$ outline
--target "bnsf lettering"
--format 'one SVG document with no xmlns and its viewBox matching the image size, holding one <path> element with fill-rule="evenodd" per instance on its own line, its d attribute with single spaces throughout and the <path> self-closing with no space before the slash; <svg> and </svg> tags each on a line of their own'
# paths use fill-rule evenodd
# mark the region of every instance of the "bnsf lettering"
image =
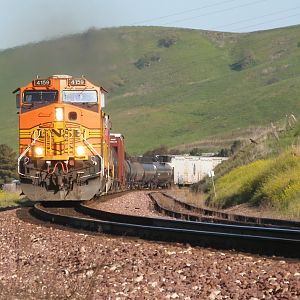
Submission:
<svg viewBox="0 0 300 300">
<path fill-rule="evenodd" d="M 62 132 L 65 130 L 61 129 L 55 130 L 57 129 L 51 129 L 51 134 L 58 136 L 56 137 L 61 137 L 62 136 Z"/>
<path fill-rule="evenodd" d="M 43 130 L 39 129 L 38 132 L 38 136 L 39 134 L 40 138 L 44 138 L 45 136 L 45 134 L 50 135 L 61 138 L 62 137 L 68 138 L 66 137 L 73 138 L 79 138 L 81 135 L 81 133 L 79 129 L 65 129 L 59 128 L 57 129 L 49 129 Z M 35 137 L 37 133 L 31 137 L 35 138 Z"/>
</svg>

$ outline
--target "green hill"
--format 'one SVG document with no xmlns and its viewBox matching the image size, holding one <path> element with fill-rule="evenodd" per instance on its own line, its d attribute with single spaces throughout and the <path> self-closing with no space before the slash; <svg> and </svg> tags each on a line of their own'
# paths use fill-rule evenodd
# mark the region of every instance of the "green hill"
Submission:
<svg viewBox="0 0 300 300">
<path fill-rule="evenodd" d="M 2 123 L 0 131 L 1 142 L 17 147 L 17 118 L 14 97 L 10 91 L 29 82 L 37 75 L 44 77 L 54 74 L 84 75 L 96 83 L 100 83 L 109 91 L 106 110 L 110 113 L 114 131 L 124 133 L 129 153 L 137 154 L 164 144 L 170 147 L 197 141 L 214 136 L 221 136 L 237 129 L 244 129 L 250 126 L 263 125 L 291 113 L 299 117 L 300 111 L 299 91 L 300 81 L 300 26 L 244 34 L 238 34 L 171 28 L 149 27 L 127 27 L 97 30 L 90 30 L 84 33 L 0 51 L 0 93 L 1 105 L 0 116 Z"/>
<path fill-rule="evenodd" d="M 276 125 L 276 130 L 264 134 L 253 143 L 244 143 L 237 152 L 226 161 L 216 167 L 215 172 L 215 188 L 213 188 L 211 178 L 206 178 L 193 186 L 193 190 L 205 191 L 206 204 L 220 208 L 226 208 L 237 205 L 244 204 L 251 207 L 259 207 L 264 210 L 272 211 L 278 213 L 283 217 L 300 219 L 300 213 L 300 123 L 293 120 L 293 122 L 278 122 Z"/>
</svg>

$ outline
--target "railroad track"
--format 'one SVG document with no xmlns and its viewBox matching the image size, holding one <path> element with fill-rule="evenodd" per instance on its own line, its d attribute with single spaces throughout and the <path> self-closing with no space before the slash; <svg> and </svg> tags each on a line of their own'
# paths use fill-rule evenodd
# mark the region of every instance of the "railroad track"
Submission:
<svg viewBox="0 0 300 300">
<path fill-rule="evenodd" d="M 228 224 L 243 225 L 248 224 L 248 225 L 268 227 L 289 228 L 300 229 L 300 222 L 287 220 L 253 217 L 242 215 L 228 213 L 221 211 L 204 208 L 197 207 L 193 205 L 186 203 L 175 197 L 164 192 L 152 192 L 148 194 L 154 202 L 155 208 L 166 215 L 176 218 L 194 221 L 207 222 Z"/>
<path fill-rule="evenodd" d="M 187 221 L 124 215 L 102 211 L 91 207 L 83 203 L 76 203 L 73 208 L 69 205 L 66 207 L 50 206 L 47 204 L 35 204 L 32 211 L 35 216 L 43 220 L 70 227 L 109 234 L 138 237 L 151 240 L 187 243 L 194 245 L 210 247 L 221 249 L 232 249 L 261 254 L 282 256 L 300 258 L 300 230 L 234 225 Z"/>
</svg>

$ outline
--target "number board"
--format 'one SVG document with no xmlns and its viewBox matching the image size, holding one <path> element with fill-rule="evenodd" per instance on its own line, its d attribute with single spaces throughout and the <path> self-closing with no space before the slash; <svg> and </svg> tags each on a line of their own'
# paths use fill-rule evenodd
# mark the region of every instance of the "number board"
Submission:
<svg viewBox="0 0 300 300">
<path fill-rule="evenodd" d="M 37 79 L 33 81 L 33 86 L 50 86 L 51 84 L 51 80 L 49 79 Z"/>
<path fill-rule="evenodd" d="M 84 79 L 69 79 L 68 82 L 69 85 L 74 86 L 81 86 L 86 85 L 86 80 Z"/>
</svg>

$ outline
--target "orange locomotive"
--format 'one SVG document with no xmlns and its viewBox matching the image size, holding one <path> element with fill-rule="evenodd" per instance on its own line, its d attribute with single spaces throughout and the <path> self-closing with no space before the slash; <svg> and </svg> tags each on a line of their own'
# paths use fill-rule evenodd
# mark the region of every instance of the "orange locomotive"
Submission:
<svg viewBox="0 0 300 300">
<path fill-rule="evenodd" d="M 95 195 L 104 193 L 109 190 L 113 182 L 114 174 L 114 164 L 112 159 L 110 143 L 110 126 L 109 117 L 101 110 L 104 106 L 104 89 L 95 85 L 84 78 L 76 78 L 66 75 L 55 75 L 45 79 L 35 79 L 27 85 L 16 90 L 17 94 L 17 106 L 19 110 L 19 146 L 18 171 L 23 192 L 32 200 L 36 201 L 63 200 L 89 200 Z"/>
</svg>

